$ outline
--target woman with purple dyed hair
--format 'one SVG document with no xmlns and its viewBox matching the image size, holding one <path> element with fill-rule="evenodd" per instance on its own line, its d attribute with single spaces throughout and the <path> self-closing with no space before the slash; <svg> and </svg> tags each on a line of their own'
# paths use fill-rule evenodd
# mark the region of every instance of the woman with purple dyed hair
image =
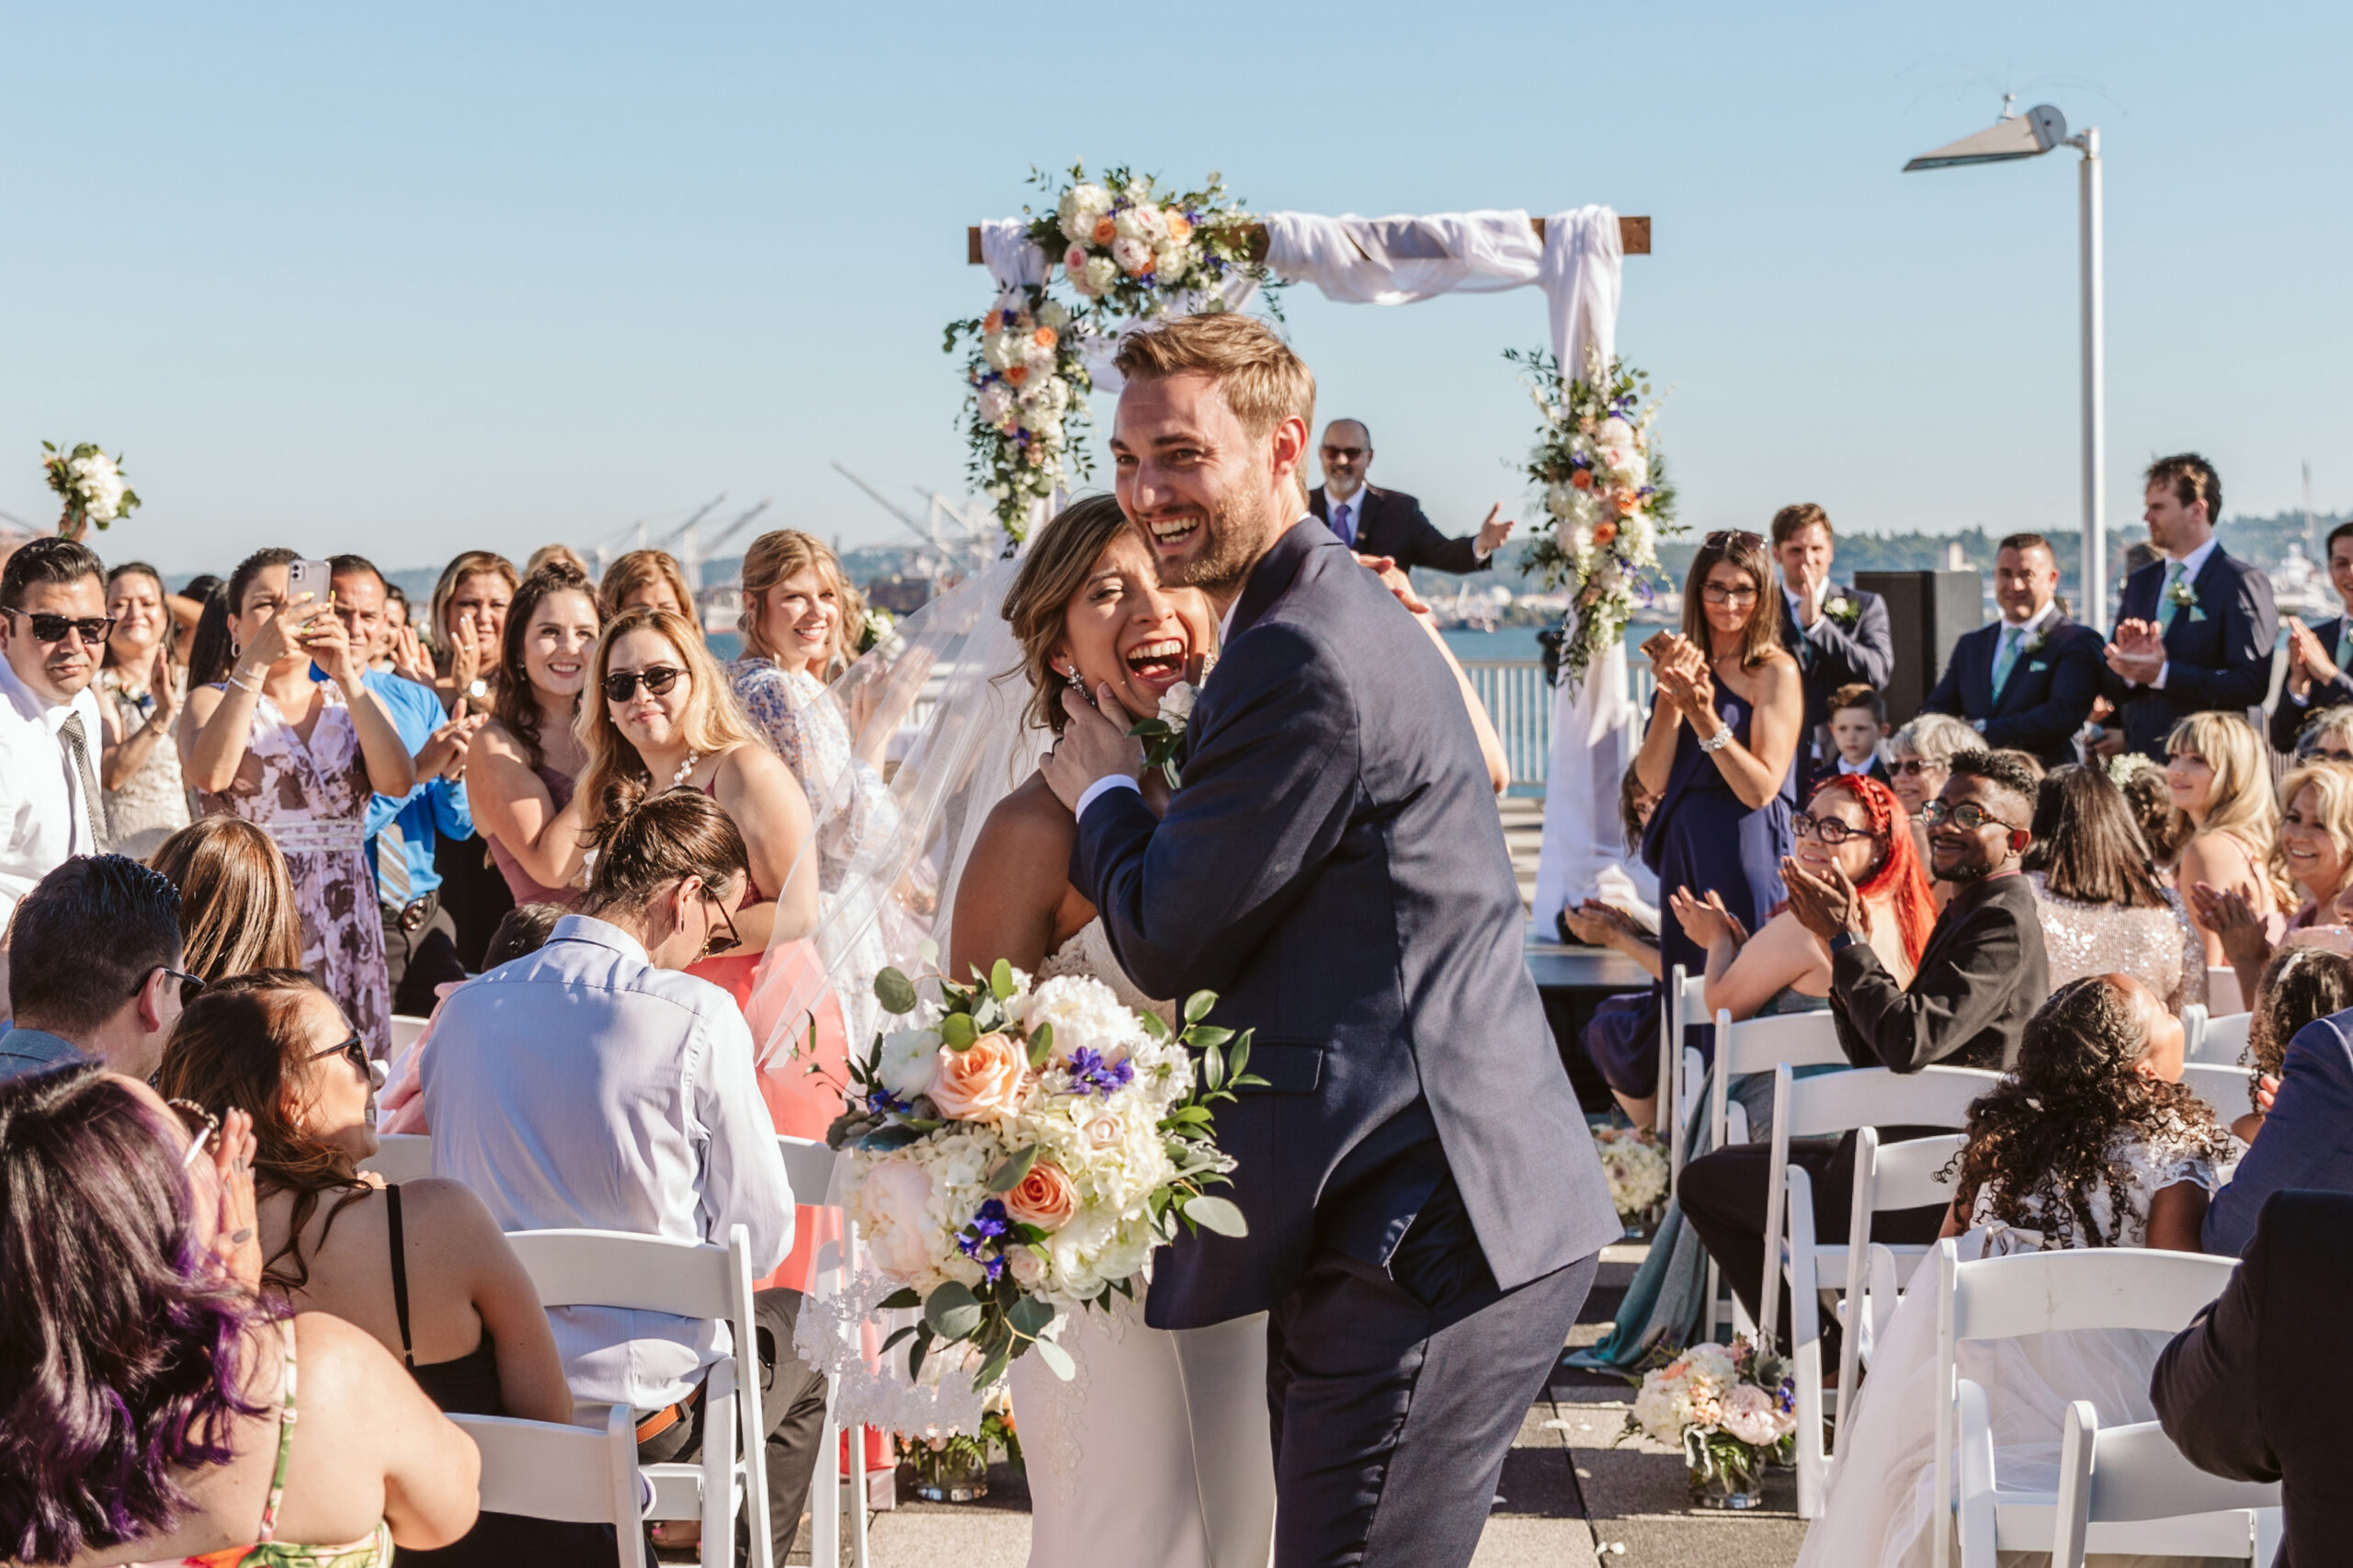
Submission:
<svg viewBox="0 0 2353 1568">
<path fill-rule="evenodd" d="M 252 1254 L 251 1139 L 242 1125 L 228 1134 L 200 1108 L 168 1105 L 144 1084 L 83 1063 L 0 1083 L 0 1559 L 37 1565 L 169 1562 L 228 1568 L 373 1567 L 390 1561 L 393 1546 L 439 1547 L 463 1535 L 476 1517 L 479 1458 L 472 1445 L 370 1336 L 323 1313 L 268 1314 L 231 1261 Z"/>
</svg>

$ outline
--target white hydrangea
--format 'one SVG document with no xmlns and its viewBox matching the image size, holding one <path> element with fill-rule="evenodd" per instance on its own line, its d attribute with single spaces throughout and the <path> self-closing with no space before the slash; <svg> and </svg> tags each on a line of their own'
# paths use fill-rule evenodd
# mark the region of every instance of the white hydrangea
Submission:
<svg viewBox="0 0 2353 1568">
<path fill-rule="evenodd" d="M 1054 346 L 1039 342 L 1033 335 L 1022 340 L 1022 359 L 1033 376 L 1043 377 L 1051 375 L 1057 364 L 1057 351 Z"/>
<path fill-rule="evenodd" d="M 1123 236 L 1114 241 L 1111 249 L 1111 258 L 1121 270 L 1132 276 L 1140 276 L 1154 264 L 1154 254 L 1149 243 L 1140 238 Z"/>
<path fill-rule="evenodd" d="M 1037 311 L 1037 319 L 1040 324 L 1052 329 L 1059 335 L 1066 331 L 1072 320 L 1071 312 L 1058 301 L 1048 300 Z"/>
<path fill-rule="evenodd" d="M 1155 251 L 1155 276 L 1165 284 L 1172 284 L 1182 278 L 1190 269 L 1192 258 L 1188 248 L 1181 244 L 1165 244 Z"/>
<path fill-rule="evenodd" d="M 1143 1041 L 1144 1035 L 1133 1014 L 1120 1003 L 1115 993 L 1100 980 L 1082 975 L 1061 975 L 1043 981 L 1030 996 L 1021 1018 L 1023 1028 L 1034 1033 L 1041 1024 L 1053 1027 L 1052 1052 L 1055 1062 L 1066 1061 L 1074 1051 L 1086 1046 L 1108 1058 L 1124 1057 Z"/>
<path fill-rule="evenodd" d="M 1089 182 L 1074 186 L 1064 193 L 1058 206 L 1059 227 L 1065 238 L 1074 242 L 1084 242 L 1090 239 L 1097 222 L 1111 210 L 1112 197 L 1102 186 Z"/>
<path fill-rule="evenodd" d="M 1120 267 L 1112 258 L 1103 256 L 1094 256 L 1087 261 L 1085 271 L 1084 291 L 1093 297 L 1100 297 L 1112 288 L 1120 277 Z"/>
<path fill-rule="evenodd" d="M 1023 340 L 1010 334 L 995 333 L 984 335 L 983 343 L 983 356 L 991 368 L 1002 371 L 1023 360 Z"/>
</svg>

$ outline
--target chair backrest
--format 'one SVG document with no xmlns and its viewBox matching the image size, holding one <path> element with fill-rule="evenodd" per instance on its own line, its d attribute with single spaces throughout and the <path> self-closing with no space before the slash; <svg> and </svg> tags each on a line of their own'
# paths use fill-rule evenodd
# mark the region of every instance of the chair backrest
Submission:
<svg viewBox="0 0 2353 1568">
<path fill-rule="evenodd" d="M 1711 1087 L 1709 1123 L 1711 1148 L 1722 1148 L 1727 1141 L 1730 1081 L 1734 1075 L 1772 1071 L 1777 1066 L 1847 1065 L 1847 1060 L 1837 1040 L 1835 1022 L 1828 1011 L 1779 1015 L 1733 1022 L 1728 1009 L 1717 1010 Z"/>
<path fill-rule="evenodd" d="M 394 1014 L 391 1021 L 391 1050 L 387 1060 L 396 1060 L 410 1048 L 427 1027 L 429 1019 L 414 1016 Z"/>
<path fill-rule="evenodd" d="M 452 1414 L 449 1418 L 472 1437 L 481 1454 L 480 1505 L 483 1510 L 552 1521 L 615 1526 L 622 1568 L 642 1568 L 642 1534 L 638 1522 L 651 1492 L 641 1483 L 629 1410 L 608 1405 L 602 1429 L 468 1414 Z"/>
<path fill-rule="evenodd" d="M 819 1207 L 826 1203 L 836 1158 L 835 1152 L 820 1140 L 809 1140 L 779 1134 L 778 1141 L 796 1204 Z"/>
<path fill-rule="evenodd" d="M 2188 1051 L 2188 1060 L 2199 1063 L 2238 1065 L 2248 1044 L 2252 1015 L 2248 1011 L 2207 1017 L 2200 1038 Z"/>
<path fill-rule="evenodd" d="M 1773 1138 L 1777 1162 L 1785 1160 L 1790 1139 L 1835 1133 L 1863 1127 L 1899 1125 L 1965 1128 L 1969 1107 L 2001 1081 L 2001 1074 L 1984 1070 L 1931 1066 L 1907 1074 L 1885 1068 L 1865 1068 L 1798 1079 L 1787 1063 L 1777 1067 Z"/>
<path fill-rule="evenodd" d="M 1861 1216 L 1886 1210 L 1919 1208 L 1949 1201 L 1953 1192 L 1942 1174 L 1967 1147 L 1967 1135 L 1957 1133 L 1881 1144 L 1876 1128 L 1868 1126 L 1859 1129 L 1856 1162 L 1856 1212 Z"/>
<path fill-rule="evenodd" d="M 1940 1339 L 1948 1345 L 1964 1340 L 2001 1339 L 2057 1331 L 2101 1328 L 2177 1332 L 2222 1293 L 2237 1264 L 2234 1258 L 2133 1247 L 2100 1247 L 2029 1253 L 1961 1263 L 1955 1240 L 1939 1242 Z"/>
<path fill-rule="evenodd" d="M 432 1176 L 430 1137 L 423 1134 L 380 1134 L 378 1152 L 359 1164 L 359 1169 L 380 1175 L 389 1186 Z"/>
<path fill-rule="evenodd" d="M 2208 966 L 2208 1007 L 2210 1017 L 2230 1015 L 2246 1010 L 2248 1003 L 2244 999 L 2235 969 L 2226 964 Z"/>
<path fill-rule="evenodd" d="M 2191 1061 L 2200 1060 L 2201 1042 L 2209 1021 L 2209 1010 L 2203 1004 L 2186 1004 L 2179 1011 L 2178 1017 L 2183 1026 L 2185 1060 Z"/>
<path fill-rule="evenodd" d="M 2188 1062 L 2184 1065 L 2181 1082 L 2202 1098 L 2226 1128 L 2234 1119 L 2248 1113 L 2254 1107 L 2248 1092 L 2254 1068 L 2212 1062 Z"/>
<path fill-rule="evenodd" d="M 738 1225 L 729 1246 L 612 1231 L 568 1229 L 509 1233 L 507 1239 L 531 1278 L 543 1306 L 598 1305 L 707 1319 L 734 1318 L 739 1305 L 733 1292 L 739 1270 L 745 1307 L 748 1303 L 750 1272 L 747 1233 Z"/>
<path fill-rule="evenodd" d="M 2279 1507 L 2282 1504 L 2280 1484 L 2233 1481 L 2199 1469 L 2187 1460 L 2155 1421 L 2102 1429 L 2092 1403 L 2075 1400 L 2065 1412 L 2052 1554 L 2053 1568 L 2081 1568 L 2091 1526 Z"/>
</svg>

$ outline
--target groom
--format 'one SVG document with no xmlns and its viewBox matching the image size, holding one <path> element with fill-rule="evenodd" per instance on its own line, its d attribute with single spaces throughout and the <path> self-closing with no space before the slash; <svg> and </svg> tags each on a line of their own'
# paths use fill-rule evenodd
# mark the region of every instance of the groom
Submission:
<svg viewBox="0 0 2353 1568">
<path fill-rule="evenodd" d="M 1230 313 L 1184 318 L 1128 337 L 1116 362 L 1125 380 L 1112 437 L 1120 503 L 1153 544 L 1164 583 L 1200 587 L 1222 616 L 1220 659 L 1192 713 L 1181 785 L 1161 820 L 1136 792 L 1140 746 L 1075 692 L 1064 697 L 1072 719 L 1042 771 L 1079 823 L 1071 879 L 1099 908 L 1123 968 L 1151 995 L 1222 994 L 1212 1022 L 1257 1030 L 1248 1071 L 1268 1081 L 1218 1114 L 1218 1142 L 1239 1161 L 1233 1195 L 1248 1220 L 1248 1237 L 1192 1236 L 1159 1259 L 1147 1304 L 1152 1324 L 1187 1329 L 1267 1310 L 1279 1564 L 1467 1564 L 1480 1538 L 1505 1458 L 1577 1316 L 1601 1246 L 1622 1233 L 1522 956 L 1521 911 L 1489 778 L 1456 682 L 1421 628 L 1304 505 L 1300 472 L 1313 414 L 1313 375 L 1261 321 Z"/>
</svg>

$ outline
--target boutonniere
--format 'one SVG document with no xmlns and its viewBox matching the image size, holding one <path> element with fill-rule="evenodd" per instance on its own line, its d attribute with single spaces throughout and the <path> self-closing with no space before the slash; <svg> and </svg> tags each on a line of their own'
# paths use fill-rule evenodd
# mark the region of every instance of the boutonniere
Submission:
<svg viewBox="0 0 2353 1568">
<path fill-rule="evenodd" d="M 2166 590 L 2166 598 L 2177 607 L 2196 608 L 2200 602 L 2193 585 L 2186 578 L 2176 582 Z"/>
<path fill-rule="evenodd" d="M 1172 789 L 1182 786 L 1177 758 L 1198 694 L 1192 683 L 1180 680 L 1160 697 L 1157 716 L 1137 722 L 1129 733 L 1142 741 L 1147 767 L 1158 767 Z"/>
<path fill-rule="evenodd" d="M 2041 653 L 2047 644 L 2048 631 L 2039 630 L 2024 641 L 2020 652 L 2029 656 Z"/>
<path fill-rule="evenodd" d="M 1822 608 L 1823 614 L 1843 624 L 1851 626 L 1859 619 L 1860 608 L 1859 601 L 1842 594 L 1826 601 Z"/>
</svg>

